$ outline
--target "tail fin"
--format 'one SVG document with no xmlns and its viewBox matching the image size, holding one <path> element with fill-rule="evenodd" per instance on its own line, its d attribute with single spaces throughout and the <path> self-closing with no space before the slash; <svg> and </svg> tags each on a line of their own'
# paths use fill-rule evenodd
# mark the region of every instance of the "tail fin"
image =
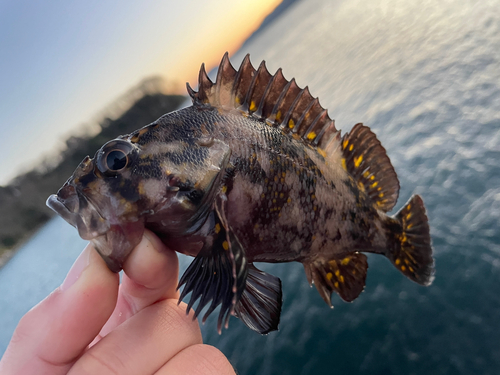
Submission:
<svg viewBox="0 0 500 375">
<path fill-rule="evenodd" d="M 399 270 L 406 276 L 413 281 L 419 284 L 427 286 L 431 284 L 434 278 L 434 261 L 432 257 L 432 251 L 428 220 L 425 211 L 424 204 L 420 196 L 416 195 L 411 198 L 399 212 L 387 221 L 387 226 L 389 243 L 387 256 L 395 266 Z"/>
</svg>

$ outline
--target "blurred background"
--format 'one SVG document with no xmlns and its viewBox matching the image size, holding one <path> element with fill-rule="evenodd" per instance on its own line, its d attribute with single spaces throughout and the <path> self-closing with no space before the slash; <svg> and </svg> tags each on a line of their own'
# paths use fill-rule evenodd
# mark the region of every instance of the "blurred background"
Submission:
<svg viewBox="0 0 500 375">
<path fill-rule="evenodd" d="M 409 282 L 384 258 L 370 255 L 366 290 L 350 305 L 333 296 L 334 310 L 328 309 L 315 290 L 309 288 L 301 264 L 262 264 L 258 267 L 283 279 L 284 302 L 280 331 L 261 337 L 233 317 L 220 337 L 216 331 L 216 313 L 202 327 L 205 341 L 223 350 L 240 374 L 304 374 L 327 373 L 373 374 L 497 374 L 500 363 L 500 232 L 500 1 L 440 1 L 385 0 L 205 1 L 98 2 L 72 3 L 61 1 L 46 3 L 22 1 L 0 1 L 0 158 L 0 263 L 0 354 L 5 349 L 21 316 L 60 284 L 85 243 L 74 229 L 44 206 L 46 197 L 57 191 L 85 155 L 92 155 L 105 141 L 143 126 L 165 113 L 190 104 L 185 95 L 185 81 L 195 88 L 199 65 L 205 62 L 214 79 L 215 67 L 225 51 L 229 51 L 233 65 L 237 66 L 248 52 L 255 67 L 264 59 L 271 73 L 281 67 L 287 80 L 295 77 L 300 87 L 308 86 L 344 132 L 360 121 L 371 127 L 388 152 L 402 186 L 395 213 L 413 193 L 422 194 L 430 220 L 437 270 L 435 282 L 428 289 Z M 182 269 L 192 260 L 181 256 Z"/>
</svg>

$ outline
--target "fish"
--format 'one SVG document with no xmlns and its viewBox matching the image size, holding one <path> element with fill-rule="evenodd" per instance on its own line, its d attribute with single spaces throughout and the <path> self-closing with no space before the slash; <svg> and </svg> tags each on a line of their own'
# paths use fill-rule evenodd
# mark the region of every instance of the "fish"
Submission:
<svg viewBox="0 0 500 375">
<path fill-rule="evenodd" d="M 366 253 L 383 254 L 407 279 L 427 287 L 433 282 L 435 271 L 429 223 L 422 197 L 414 194 L 395 215 L 388 215 L 398 200 L 400 184 L 386 151 L 370 128 L 359 122 L 343 136 L 318 100 L 310 94 L 308 87 L 300 88 L 294 79 L 286 80 L 280 67 L 274 75 L 268 71 L 264 61 L 255 69 L 247 54 L 238 70 L 233 67 L 226 52 L 222 59 L 214 83 L 208 76 L 203 63 L 199 72 L 198 92 L 186 84 L 192 105 L 170 113 L 128 135 L 122 135 L 104 144 L 92 158 L 86 157 L 57 193 L 48 198 L 47 205 L 76 229 L 82 238 L 91 242 L 113 272 L 119 272 L 128 256 L 141 239 L 146 228 L 154 232 L 167 247 L 195 258 L 179 280 L 179 288 L 183 286 L 178 303 L 190 295 L 186 309 L 198 317 L 205 308 L 202 322 L 220 305 L 216 329 L 227 328 L 230 316 L 235 316 L 251 329 L 263 335 L 278 329 L 282 306 L 282 287 L 280 279 L 257 268 L 255 262 L 281 263 L 298 262 L 303 264 L 307 280 L 330 307 L 333 291 L 345 302 L 353 302 L 364 289 L 368 266 Z"/>
</svg>

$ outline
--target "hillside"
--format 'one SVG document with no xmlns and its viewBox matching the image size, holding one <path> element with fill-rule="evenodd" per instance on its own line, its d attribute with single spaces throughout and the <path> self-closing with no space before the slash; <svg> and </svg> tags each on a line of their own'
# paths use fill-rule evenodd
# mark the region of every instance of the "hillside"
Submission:
<svg viewBox="0 0 500 375">
<path fill-rule="evenodd" d="M 107 141 L 123 134 L 127 134 L 155 120 L 161 116 L 178 108 L 186 98 L 179 95 L 147 94 L 138 100 L 121 116 L 115 120 L 105 119 L 100 124 L 101 131 L 96 135 L 89 137 L 72 137 L 67 140 L 67 148 L 59 157 L 60 162 L 46 170 L 40 168 L 21 175 L 16 178 L 7 186 L 0 186 L 0 245 L 0 267 L 7 259 L 8 251 L 33 234 L 35 230 L 50 219 L 54 214 L 50 209 L 46 207 L 45 202 L 49 195 L 55 193 L 71 175 L 78 164 L 87 155 L 93 156 L 98 149 Z"/>
</svg>

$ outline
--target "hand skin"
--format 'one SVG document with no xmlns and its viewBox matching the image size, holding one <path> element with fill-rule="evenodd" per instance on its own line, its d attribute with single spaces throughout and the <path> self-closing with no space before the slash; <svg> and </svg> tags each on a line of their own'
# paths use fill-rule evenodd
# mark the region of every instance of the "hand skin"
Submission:
<svg viewBox="0 0 500 375">
<path fill-rule="evenodd" d="M 0 363 L 0 375 L 69 374 L 73 375 L 92 374 L 186 374 L 236 374 L 227 358 L 216 348 L 203 344 L 198 322 L 192 319 L 192 311 L 187 316 L 185 303 L 176 304 L 179 296 L 176 290 L 178 275 L 178 261 L 175 252 L 167 249 L 152 232 L 146 231 L 141 243 L 136 247 L 125 263 L 121 286 L 118 275 L 110 271 L 90 243 L 78 258 L 61 286 L 31 310 L 22 318 Z"/>
</svg>

